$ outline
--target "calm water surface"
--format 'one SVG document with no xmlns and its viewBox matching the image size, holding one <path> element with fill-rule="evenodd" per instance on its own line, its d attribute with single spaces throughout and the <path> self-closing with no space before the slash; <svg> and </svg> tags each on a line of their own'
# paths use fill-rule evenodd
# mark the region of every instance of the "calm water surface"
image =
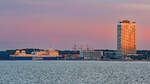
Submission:
<svg viewBox="0 0 150 84">
<path fill-rule="evenodd" d="M 0 61 L 0 84 L 150 84 L 150 63 L 148 62 L 113 62 L 107 61 L 109 62 L 97 61 Z"/>
</svg>

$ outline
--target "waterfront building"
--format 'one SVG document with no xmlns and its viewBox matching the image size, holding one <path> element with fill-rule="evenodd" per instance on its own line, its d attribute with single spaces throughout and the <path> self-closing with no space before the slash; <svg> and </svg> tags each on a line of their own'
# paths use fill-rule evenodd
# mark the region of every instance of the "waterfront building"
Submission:
<svg viewBox="0 0 150 84">
<path fill-rule="evenodd" d="M 141 59 L 150 60 L 150 50 L 137 50 L 137 56 Z"/>
<path fill-rule="evenodd" d="M 80 55 L 80 51 L 74 50 L 59 50 L 59 54 L 62 56 L 67 57 L 73 57 L 71 56 L 75 57 L 79 57 Z"/>
<path fill-rule="evenodd" d="M 97 49 L 94 51 L 102 51 L 103 53 L 103 58 L 106 59 L 120 59 L 115 55 L 117 54 L 117 50 L 104 49 Z"/>
<path fill-rule="evenodd" d="M 51 48 L 51 49 L 48 50 L 48 55 L 52 57 L 56 57 L 59 56 L 59 52 Z"/>
<path fill-rule="evenodd" d="M 16 50 L 15 55 L 20 56 L 26 56 L 26 51 L 25 50 L 21 50 L 20 52 L 20 50 Z"/>
<path fill-rule="evenodd" d="M 37 51 L 30 53 L 32 54 L 27 54 L 25 50 L 16 50 L 16 53 L 13 55 L 10 56 L 16 56 L 14 57 L 19 56 L 17 57 L 22 56 L 26 56 L 30 57 L 28 56 L 35 57 L 58 57 L 59 56 L 59 52 L 55 50 L 51 49 L 50 49 L 46 51 Z"/>
<path fill-rule="evenodd" d="M 58 51 L 51 49 L 49 50 L 41 51 L 37 51 L 30 53 L 32 54 L 27 54 L 25 50 L 16 50 L 16 53 L 12 55 L 11 54 L 9 58 L 11 59 L 20 60 L 53 60 L 62 59 L 64 58 L 60 56 Z"/>
<path fill-rule="evenodd" d="M 64 57 L 65 60 L 82 60 L 84 58 L 80 57 L 80 51 L 78 50 L 59 50 L 59 54 Z"/>
<path fill-rule="evenodd" d="M 131 22 L 127 20 L 123 20 L 123 21 L 118 22 L 117 27 L 117 55 L 123 57 L 125 57 L 129 55 L 130 54 L 131 55 L 132 54 L 136 54 L 136 23 L 135 22 Z"/>
<path fill-rule="evenodd" d="M 91 50 L 83 50 L 81 51 L 80 52 L 80 56 L 84 58 L 84 60 L 100 60 L 101 59 L 103 55 L 103 51 L 99 51 Z"/>
</svg>

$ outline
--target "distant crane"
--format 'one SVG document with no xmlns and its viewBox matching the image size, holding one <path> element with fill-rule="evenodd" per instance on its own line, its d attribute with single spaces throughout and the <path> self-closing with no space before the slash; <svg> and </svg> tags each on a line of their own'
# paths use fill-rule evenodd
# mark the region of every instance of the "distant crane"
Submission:
<svg viewBox="0 0 150 84">
<path fill-rule="evenodd" d="M 86 48 L 87 51 L 90 50 L 89 45 L 87 43 Z"/>
<path fill-rule="evenodd" d="M 76 40 L 73 46 L 73 50 L 75 50 L 76 52 L 77 48 L 77 47 Z"/>
</svg>

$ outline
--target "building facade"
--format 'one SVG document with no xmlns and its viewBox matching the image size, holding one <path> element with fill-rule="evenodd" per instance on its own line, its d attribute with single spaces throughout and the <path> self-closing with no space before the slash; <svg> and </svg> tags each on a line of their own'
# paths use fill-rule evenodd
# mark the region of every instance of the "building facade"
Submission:
<svg viewBox="0 0 150 84">
<path fill-rule="evenodd" d="M 84 50 L 80 51 L 80 56 L 84 58 L 84 60 L 100 60 L 103 55 L 103 51 L 99 51 L 91 50 Z"/>
<path fill-rule="evenodd" d="M 51 49 L 44 51 L 37 51 L 30 53 L 32 54 L 27 54 L 25 50 L 16 50 L 15 54 L 9 56 L 14 57 L 59 57 L 60 56 L 58 51 Z"/>
<path fill-rule="evenodd" d="M 127 20 L 124 20 L 120 22 L 117 24 L 117 49 L 118 53 L 117 51 L 118 56 L 122 56 L 120 57 L 124 56 L 125 57 L 129 55 L 130 54 L 136 54 L 136 23 L 135 22 L 131 22 Z"/>
</svg>

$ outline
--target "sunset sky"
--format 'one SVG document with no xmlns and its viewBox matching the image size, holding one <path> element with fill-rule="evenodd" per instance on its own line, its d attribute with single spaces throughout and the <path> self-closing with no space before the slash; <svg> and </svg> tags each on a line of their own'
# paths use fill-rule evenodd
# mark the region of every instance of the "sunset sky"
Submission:
<svg viewBox="0 0 150 84">
<path fill-rule="evenodd" d="M 107 49 L 116 49 L 117 39 L 116 41 L 117 30 L 116 26 L 118 21 L 125 19 L 129 19 L 129 20 L 137 22 L 137 49 L 150 49 L 150 0 L 0 0 L 0 50 L 6 49 L 23 48 L 42 48 L 46 49 L 50 48 L 63 49 L 71 49 L 74 43 L 84 45 L 88 44 L 90 48 Z"/>
</svg>

